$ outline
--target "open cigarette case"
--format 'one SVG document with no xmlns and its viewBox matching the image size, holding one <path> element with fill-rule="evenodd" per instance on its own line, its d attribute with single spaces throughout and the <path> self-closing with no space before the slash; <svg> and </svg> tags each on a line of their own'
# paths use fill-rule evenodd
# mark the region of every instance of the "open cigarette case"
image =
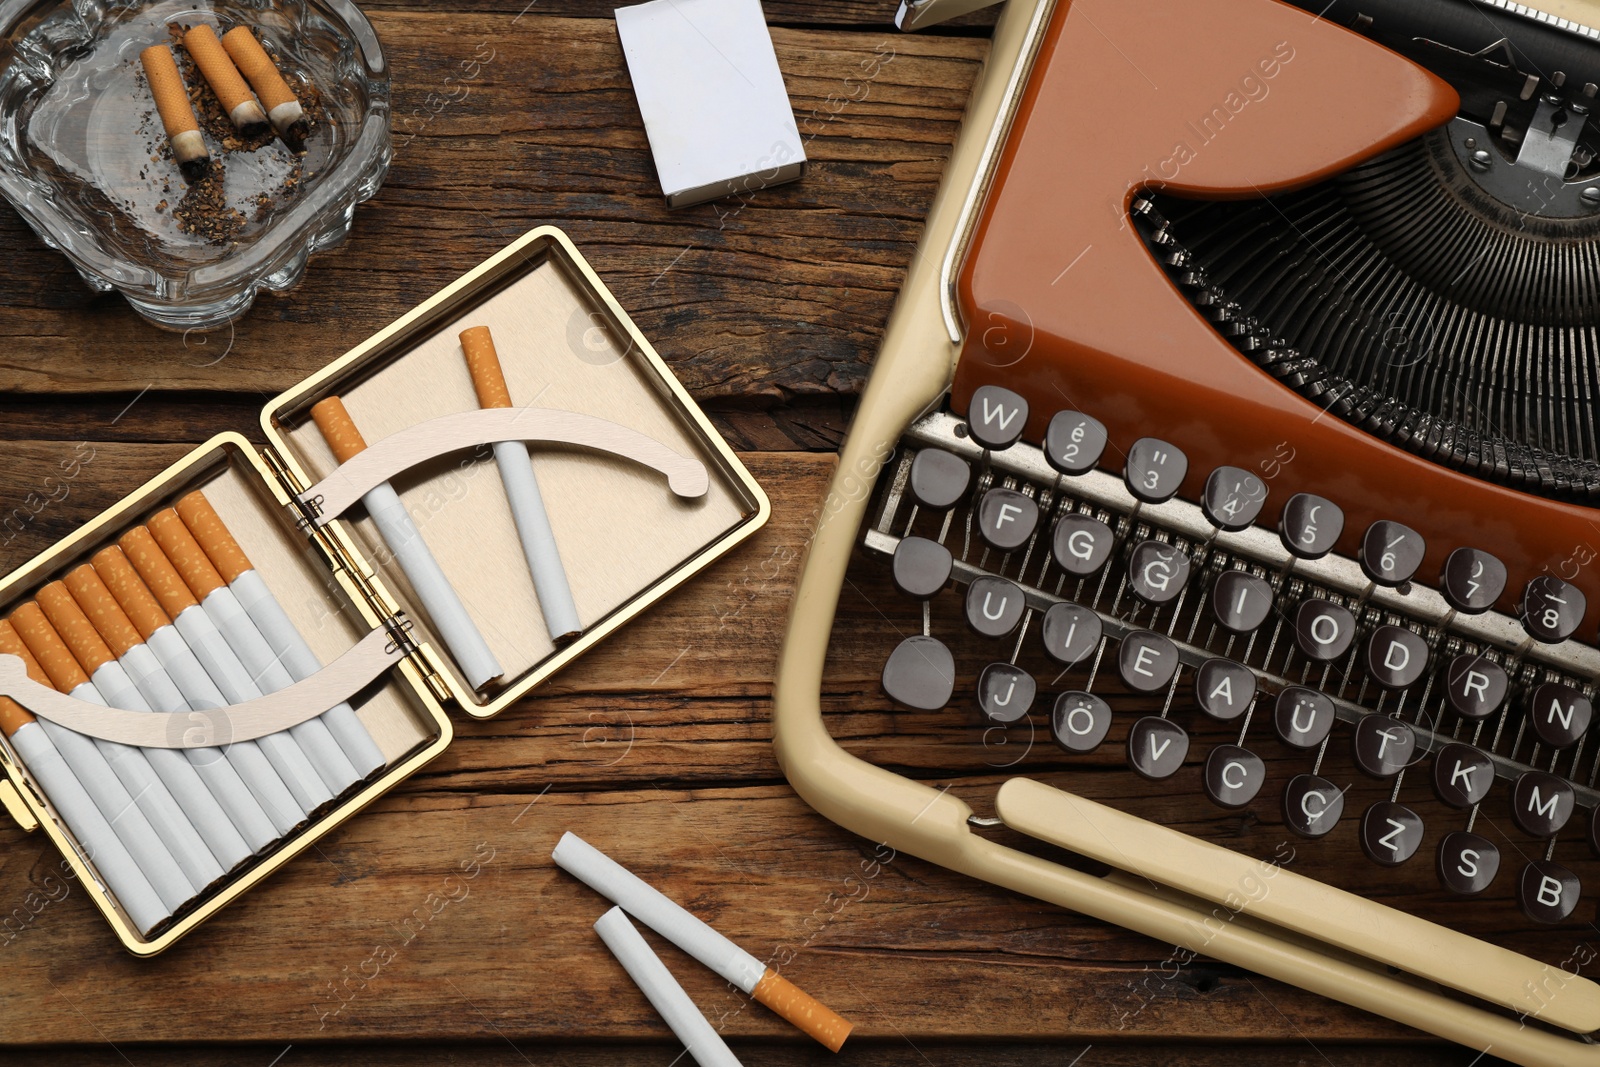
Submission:
<svg viewBox="0 0 1600 1067">
<path fill-rule="evenodd" d="M 348 681 L 345 696 L 383 763 L 310 811 L 293 829 L 259 847 L 155 923 L 137 919 L 9 733 L 0 746 L 0 802 L 24 830 L 44 829 L 65 855 L 126 948 L 136 955 L 156 955 L 441 753 L 453 739 L 449 710 L 491 718 L 760 528 L 770 514 L 766 496 L 564 234 L 551 227 L 536 229 L 314 375 L 271 401 L 260 415 L 267 445 L 259 449 L 239 434 L 221 433 L 0 582 L 0 614 L 16 619 L 57 582 L 96 566 L 108 548 L 199 490 L 323 668 L 284 691 L 283 703 L 328 691 L 336 664 L 374 663 L 369 680 Z M 340 465 L 318 430 L 310 410 L 321 401 L 337 396 L 369 446 L 360 457 L 368 474 L 387 478 L 501 667 L 501 676 L 476 690 L 361 502 L 355 462 Z M 492 331 L 515 412 L 527 415 L 512 428 L 525 442 L 583 629 L 575 640 L 548 633 L 492 446 L 521 414 L 480 408 L 457 335 L 476 325 Z M 195 712 L 187 718 L 231 759 L 239 745 L 224 716 Z M 0 690 L 44 719 L 47 714 L 0 679 Z"/>
</svg>

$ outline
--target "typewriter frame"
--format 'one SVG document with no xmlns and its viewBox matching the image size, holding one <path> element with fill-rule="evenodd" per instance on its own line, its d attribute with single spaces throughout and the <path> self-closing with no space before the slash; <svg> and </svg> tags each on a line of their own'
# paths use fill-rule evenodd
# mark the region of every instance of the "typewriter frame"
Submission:
<svg viewBox="0 0 1600 1067">
<path fill-rule="evenodd" d="M 880 475 L 911 423 L 938 407 L 952 381 L 964 338 L 954 298 L 956 272 L 1051 16 L 1061 0 L 1011 0 L 996 26 L 990 56 L 973 90 L 961 132 L 887 328 L 875 367 L 846 440 L 798 580 L 774 688 L 774 741 L 778 760 L 793 788 L 819 813 L 855 833 L 975 878 L 1113 923 L 1193 952 L 1239 966 L 1530 1067 L 1600 1064 L 1600 1049 L 1436 992 L 1424 982 L 1241 912 L 1226 924 L 1209 923 L 1214 904 L 1117 870 L 1101 878 L 999 844 L 974 831 L 1004 820 L 978 816 L 964 800 L 849 755 L 826 731 L 820 701 L 824 667 L 840 591 Z M 1151 827 L 1153 844 L 1162 828 Z"/>
</svg>

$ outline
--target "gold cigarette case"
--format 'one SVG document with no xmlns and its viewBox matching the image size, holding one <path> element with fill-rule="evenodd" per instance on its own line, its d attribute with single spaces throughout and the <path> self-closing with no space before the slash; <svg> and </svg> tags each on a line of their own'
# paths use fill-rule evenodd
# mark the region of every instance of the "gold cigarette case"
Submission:
<svg viewBox="0 0 1600 1067">
<path fill-rule="evenodd" d="M 480 719 L 496 715 L 759 529 L 771 512 L 762 490 L 563 232 L 541 226 L 270 403 L 261 412 L 265 448 L 233 432 L 216 436 L 0 582 L 0 613 L 7 616 L 156 514 L 200 489 L 325 669 L 378 630 L 388 632 L 390 665 L 349 702 L 385 760 L 382 767 L 314 810 L 298 827 L 226 872 L 162 922 L 144 930 L 133 920 L 52 798 L 9 739 L 0 740 L 0 803 L 24 830 L 44 830 L 63 853 L 127 950 L 142 957 L 160 953 L 442 752 L 452 740 L 452 710 Z M 473 325 L 492 329 L 512 402 L 541 428 L 523 433 L 583 628 L 579 638 L 563 643 L 548 634 L 490 442 L 512 416 L 504 409 L 477 445 L 444 452 L 424 425 L 480 410 L 457 335 Z M 474 692 L 372 521 L 358 503 L 336 517 L 325 511 L 341 470 L 310 417 L 313 404 L 337 395 L 375 453 L 396 471 L 388 479 L 503 669 L 502 676 Z"/>
</svg>

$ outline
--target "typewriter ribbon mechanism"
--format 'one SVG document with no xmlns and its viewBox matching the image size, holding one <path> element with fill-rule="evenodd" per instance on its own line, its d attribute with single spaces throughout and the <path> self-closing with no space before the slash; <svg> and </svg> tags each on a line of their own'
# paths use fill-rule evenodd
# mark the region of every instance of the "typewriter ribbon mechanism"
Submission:
<svg viewBox="0 0 1600 1067">
<path fill-rule="evenodd" d="M 1070 908 L 1526 1065 L 1600 1064 L 1585 1036 L 1600 1028 L 1600 988 L 1565 965 L 1536 960 L 1285 871 L 1280 901 L 1246 902 L 1219 925 L 1214 905 L 1255 861 L 1021 776 L 1007 781 L 982 817 L 952 791 L 911 780 L 843 750 L 824 725 L 822 691 L 830 636 L 853 555 L 902 543 L 887 527 L 899 500 L 918 501 L 903 454 L 938 442 L 998 486 L 1014 477 L 1060 492 L 1065 474 L 1079 475 L 1082 496 L 1121 507 L 1127 518 L 1186 532 L 1206 550 L 1225 544 L 1258 557 L 1280 584 L 1302 570 L 1351 587 L 1353 608 L 1410 612 L 1518 663 L 1556 663 L 1591 693 L 1600 668 L 1593 644 L 1600 590 L 1593 572 L 1563 565 L 1595 530 L 1585 447 L 1553 448 L 1541 412 L 1577 443 L 1587 426 L 1568 417 L 1585 392 L 1575 357 L 1532 416 L 1497 440 L 1416 388 L 1384 407 L 1379 394 L 1410 389 L 1408 377 L 1336 366 L 1345 336 L 1309 308 L 1284 308 L 1296 290 L 1205 212 L 1274 214 L 1280 197 L 1312 196 L 1354 171 L 1379 184 L 1385 167 L 1419 149 L 1451 152 L 1445 130 L 1468 156 L 1439 182 L 1521 165 L 1479 213 L 1491 221 L 1523 218 L 1532 244 L 1571 251 L 1575 231 L 1532 215 L 1515 183 L 1542 150 L 1566 152 L 1580 179 L 1596 162 L 1583 140 L 1600 33 L 1512 4 L 1424 0 L 1343 6 L 1327 18 L 1272 0 L 1011 0 L 1004 13 L 817 524 L 794 601 L 775 686 L 775 747 L 788 780 L 818 812 L 856 833 L 1002 887 Z M 1333 557 L 1287 552 L 1261 531 L 1187 526 L 1213 469 L 1240 457 L 1252 464 L 1292 440 L 1294 487 L 1338 500 L 1348 517 Z M 1015 458 L 977 430 L 976 392 L 999 385 L 1026 422 L 1025 443 L 1046 443 L 1051 413 L 1074 407 L 1102 419 L 1116 453 L 1146 436 L 1173 440 L 1193 461 L 1161 497 L 1130 496 L 1116 473 L 1069 471 L 1056 458 Z M 1427 589 L 1450 547 L 1470 537 L 1519 577 L 1490 596 L 1502 612 L 1518 613 L 1522 579 L 1558 573 L 1581 613 L 1552 634 Z M 1386 581 L 1387 555 L 1357 567 L 1363 533 L 1399 511 L 1431 547 L 1398 581 Z M 1445 72 L 1476 64 L 1506 82 L 1511 106 L 1479 113 L 1503 86 L 1468 93 L 1383 44 L 1399 22 L 1399 46 L 1417 46 Z M 1494 49 L 1465 47 L 1447 32 L 1424 35 L 1405 20 L 1441 14 L 1514 29 Z M 983 832 L 1001 825 L 1112 866 L 1099 877 L 999 843 Z M 1566 47 L 1577 75 L 1540 82 L 1518 46 L 1529 35 Z M 1114 99 L 1117 117 L 1089 133 L 1072 125 L 1073 109 Z M 1587 188 L 1556 178 L 1561 211 L 1580 216 Z M 1319 218 L 1283 229 L 1316 259 Z M 927 2 L 901 10 L 908 26 L 934 21 Z M 1457 117 L 1475 118 L 1483 132 L 1467 148 Z M 1523 735 L 1492 762 L 1505 777 Z M 1575 321 L 1558 308 L 1541 320 L 1560 328 Z M 976 576 L 963 547 L 955 581 Z M 1367 389 L 1341 405 L 1338 381 Z M 1511 298 L 1489 292 L 1486 320 Z M 1028 588 L 1028 616 L 1050 601 Z M 1577 781 L 1580 803 L 1593 808 L 1595 793 Z M 1209 240 L 1184 246 L 1184 226 Z M 1428 246 L 1415 259 L 1460 251 Z M 888 499 L 877 527 L 870 509 Z"/>
</svg>

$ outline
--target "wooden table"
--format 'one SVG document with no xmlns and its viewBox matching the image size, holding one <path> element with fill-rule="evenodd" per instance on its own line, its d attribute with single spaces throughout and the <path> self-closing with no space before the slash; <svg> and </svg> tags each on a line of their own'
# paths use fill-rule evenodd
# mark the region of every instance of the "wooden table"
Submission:
<svg viewBox="0 0 1600 1067">
<path fill-rule="evenodd" d="M 738 201 L 665 211 L 607 5 L 589 0 L 479 0 L 453 5 L 367 2 L 394 69 L 396 161 L 377 199 L 359 209 L 350 243 L 315 260 L 303 284 L 284 299 L 265 298 L 236 328 L 185 337 L 149 328 L 116 297 L 91 297 L 64 258 L 44 248 L 12 211 L 0 211 L 0 435 L 0 568 L 15 567 L 218 430 L 255 431 L 261 404 L 537 224 L 565 227 L 770 492 L 776 515 L 759 537 L 512 711 L 489 723 L 463 722 L 443 758 L 161 958 L 129 958 L 79 891 L 47 907 L 0 947 L 0 1041 L 16 1047 L 7 1063 L 672 1064 L 681 1050 L 589 930 L 601 901 L 550 865 L 549 848 L 568 828 L 603 846 L 759 955 L 795 947 L 790 977 L 857 1022 L 856 1035 L 837 1060 L 667 946 L 663 955 L 748 1064 L 1470 1064 L 1473 1054 L 1234 968 L 1196 962 L 1135 996 L 1170 948 L 903 857 L 872 868 L 873 847 L 815 815 L 786 785 L 770 749 L 770 685 L 799 555 L 988 43 L 983 15 L 916 37 L 892 29 L 890 0 L 767 0 L 766 9 L 812 166 L 803 181 Z M 0 828 L 0 913 L 19 905 L 59 862 L 47 840 Z M 471 856 L 493 855 L 477 879 L 404 944 L 400 924 L 432 911 L 445 877 Z M 841 687 L 871 690 L 882 650 L 867 650 Z M 461 81 L 463 57 L 493 53 L 477 77 Z M 76 478 L 46 483 L 73 454 L 84 460 Z M 865 81 L 864 57 L 892 56 Z"/>
</svg>

